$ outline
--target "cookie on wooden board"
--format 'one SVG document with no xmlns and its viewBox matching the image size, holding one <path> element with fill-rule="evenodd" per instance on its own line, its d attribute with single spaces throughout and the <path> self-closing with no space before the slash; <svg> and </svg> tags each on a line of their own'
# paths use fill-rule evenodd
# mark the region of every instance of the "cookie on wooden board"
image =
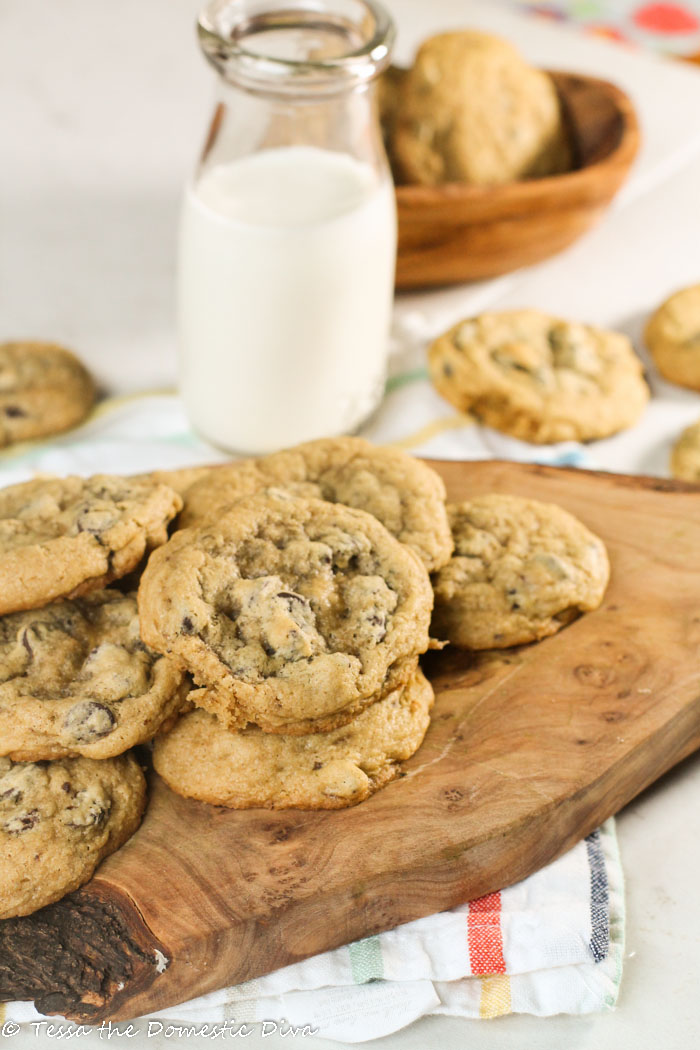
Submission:
<svg viewBox="0 0 700 1050">
<path fill-rule="evenodd" d="M 238 499 L 270 486 L 284 487 L 295 495 L 342 503 L 373 514 L 394 536 L 415 550 L 430 572 L 447 561 L 452 549 L 449 527 L 444 507 L 445 491 L 441 478 L 425 463 L 398 449 L 374 445 L 362 438 L 350 436 L 315 440 L 259 459 L 238 461 L 213 470 L 188 490 L 180 523 L 184 527 L 203 521 L 215 519 Z"/>
<path fill-rule="evenodd" d="M 137 566 L 146 552 L 166 541 L 168 524 L 182 508 L 182 499 L 168 486 L 111 475 L 96 475 L 88 478 L 72 477 L 30 481 L 0 489 L 0 614 L 40 607 L 57 598 L 72 597 L 97 589 L 124 576 Z"/>
<path fill-rule="evenodd" d="M 145 778 L 136 760 L 130 754 L 100 761 L 82 757 L 37 763 L 16 763 L 7 758 L 0 758 L 0 919 L 29 914 L 59 899 L 88 881 L 103 858 L 117 850 L 138 829 L 146 803 Z"/>
<path fill-rule="evenodd" d="M 212 473 L 213 468 L 210 464 L 206 466 L 194 466 L 166 469 L 158 469 L 145 473 L 130 476 L 131 480 L 166 485 L 184 498 L 186 494 L 194 484 Z"/>
<path fill-rule="evenodd" d="M 154 745 L 154 766 L 172 789 L 182 795 L 233 808 L 263 808 L 337 809 L 358 803 L 398 776 L 401 764 L 419 749 L 428 726 L 434 697 L 432 687 L 419 669 L 407 682 L 367 708 L 344 727 L 330 732 L 300 736 L 272 735 L 252 726 L 240 731 L 228 730 L 215 716 L 199 708 L 183 716 L 169 733 L 159 736 Z"/>
<path fill-rule="evenodd" d="M 398 541 L 370 514 L 339 504 L 294 497 L 282 490 L 270 490 L 238 502 L 230 512 L 216 522 L 176 532 L 168 543 L 150 558 L 139 585 L 138 599 L 143 641 L 157 651 L 174 655 L 218 703 L 217 714 L 234 727 L 251 721 L 270 731 L 288 732 L 296 724 L 356 712 L 397 683 L 396 668 L 405 665 L 407 674 L 413 673 L 409 659 L 428 649 L 432 592 L 428 573 L 416 554 Z"/>
<path fill-rule="evenodd" d="M 456 550 L 450 562 L 434 576 L 435 606 L 432 629 L 436 636 L 462 648 L 478 650 L 504 648 L 538 640 L 553 634 L 581 613 L 599 607 L 609 579 L 610 567 L 604 543 L 575 517 L 556 505 L 500 494 L 491 494 L 448 506 Z"/>
<path fill-rule="evenodd" d="M 42 608 L 0 617 L 0 755 L 24 761 L 83 756 L 102 759 L 112 757 L 152 738 L 158 729 L 181 710 L 189 689 L 187 678 L 174 661 L 150 650 L 141 641 L 135 595 L 123 595 L 117 590 L 100 590 L 76 599 L 55 601 Z"/>
</svg>

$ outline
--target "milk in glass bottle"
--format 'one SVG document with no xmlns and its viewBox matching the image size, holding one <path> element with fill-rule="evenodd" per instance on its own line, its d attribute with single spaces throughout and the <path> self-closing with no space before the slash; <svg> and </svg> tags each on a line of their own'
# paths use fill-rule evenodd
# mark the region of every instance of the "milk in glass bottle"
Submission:
<svg viewBox="0 0 700 1050">
<path fill-rule="evenodd" d="M 233 452 L 266 452 L 301 441 L 353 431 L 377 406 L 384 387 L 393 296 L 396 243 L 395 197 L 380 130 L 372 81 L 388 64 L 394 31 L 390 16 L 373 0 L 215 0 L 199 15 L 198 32 L 203 51 L 220 75 L 220 95 L 198 170 L 185 195 L 179 247 L 178 312 L 182 390 L 191 423 L 206 439 Z"/>
</svg>

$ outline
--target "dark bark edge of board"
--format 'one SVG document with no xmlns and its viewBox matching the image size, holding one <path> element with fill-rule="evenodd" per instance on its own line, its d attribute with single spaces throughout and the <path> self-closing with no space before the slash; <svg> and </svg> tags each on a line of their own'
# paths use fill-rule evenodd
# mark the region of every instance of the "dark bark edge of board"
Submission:
<svg viewBox="0 0 700 1050">
<path fill-rule="evenodd" d="M 12 1000 L 34 1000 L 36 1009 L 42 1013 L 67 1016 L 82 1023 L 98 1022 L 118 1003 L 122 989 L 132 996 L 138 987 L 147 987 L 168 962 L 165 953 L 140 918 L 134 903 L 122 901 L 115 895 L 102 893 L 93 883 L 88 890 L 83 888 L 29 916 L 0 922 L 0 1002 Z"/>
</svg>

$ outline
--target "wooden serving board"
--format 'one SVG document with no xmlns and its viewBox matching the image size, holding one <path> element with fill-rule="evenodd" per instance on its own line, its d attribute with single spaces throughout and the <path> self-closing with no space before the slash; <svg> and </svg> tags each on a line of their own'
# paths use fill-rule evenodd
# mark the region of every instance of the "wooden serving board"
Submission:
<svg viewBox="0 0 700 1050">
<path fill-rule="evenodd" d="M 566 850 L 700 744 L 700 489 L 669 482 L 508 463 L 437 463 L 452 499 L 495 490 L 557 502 L 577 515 L 607 542 L 614 571 L 604 605 L 540 644 L 477 658 L 459 652 L 432 654 L 425 664 L 437 692 L 433 722 L 421 750 L 406 765 L 406 775 L 354 809 L 329 812 L 228 811 L 177 797 L 154 775 L 150 807 L 141 829 L 80 891 L 33 916 L 0 922 L 0 999 L 34 998 L 40 1010 L 86 1021 L 131 1018 L 232 983 L 246 980 L 307 956 L 451 906 L 522 879 Z"/>
</svg>

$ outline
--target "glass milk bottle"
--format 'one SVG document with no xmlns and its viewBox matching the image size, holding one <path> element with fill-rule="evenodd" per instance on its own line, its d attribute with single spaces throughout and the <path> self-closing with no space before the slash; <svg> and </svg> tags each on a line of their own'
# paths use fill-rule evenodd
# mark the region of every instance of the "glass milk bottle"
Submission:
<svg viewBox="0 0 700 1050">
<path fill-rule="evenodd" d="M 228 450 L 249 453 L 266 452 L 305 440 L 351 432 L 375 409 L 382 395 L 386 369 L 396 253 L 396 214 L 393 187 L 382 140 L 372 80 L 387 66 L 395 32 L 389 15 L 373 0 L 214 0 L 200 14 L 198 29 L 203 53 L 220 74 L 220 94 L 198 170 L 186 194 L 181 223 L 179 252 L 178 311 L 182 391 L 191 423 L 206 439 Z"/>
</svg>

